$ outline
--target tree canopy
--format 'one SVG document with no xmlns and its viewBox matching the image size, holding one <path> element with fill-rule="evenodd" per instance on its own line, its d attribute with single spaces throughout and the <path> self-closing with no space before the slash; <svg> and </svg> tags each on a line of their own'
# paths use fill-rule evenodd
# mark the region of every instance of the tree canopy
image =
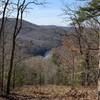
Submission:
<svg viewBox="0 0 100 100">
<path fill-rule="evenodd" d="M 87 6 L 83 7 L 79 7 L 81 8 L 77 11 L 76 10 L 77 17 L 78 15 L 78 19 L 80 22 L 84 22 L 86 20 L 92 19 L 99 23 L 100 24 L 99 18 L 100 20 L 99 15 L 100 17 L 100 0 L 93 0 L 89 2 Z"/>
</svg>

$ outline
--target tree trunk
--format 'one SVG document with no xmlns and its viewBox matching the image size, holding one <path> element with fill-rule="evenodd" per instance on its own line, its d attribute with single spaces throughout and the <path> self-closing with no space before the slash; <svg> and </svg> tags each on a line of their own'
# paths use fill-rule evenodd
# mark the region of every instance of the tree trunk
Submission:
<svg viewBox="0 0 100 100">
<path fill-rule="evenodd" d="M 15 77 L 16 77 L 15 69 L 14 67 L 13 76 L 13 90 L 15 87 L 15 79 L 16 81 Z"/>
<path fill-rule="evenodd" d="M 99 63 L 98 74 L 98 100 L 100 100 L 100 43 L 99 46 L 99 53 L 98 54 L 99 58 L 97 59 L 99 59 Z M 99 44 L 100 42 L 100 36 L 99 38 Z M 100 34 L 100 33 L 99 32 L 99 34 Z"/>
<path fill-rule="evenodd" d="M 1 89 L 2 93 L 3 96 L 4 90 L 4 66 L 5 60 L 4 62 L 5 58 L 5 50 L 4 43 L 5 45 L 4 41 L 5 43 L 4 38 L 4 34 L 3 32 L 2 39 L 2 62 L 1 66 L 2 70 L 1 74 L 2 76 L 1 77 L 2 83 L 1 87 L 2 85 Z"/>
<path fill-rule="evenodd" d="M 16 22 L 13 34 L 12 42 L 12 46 L 11 55 L 9 68 L 7 82 L 6 94 L 7 96 L 10 92 L 10 87 L 12 75 L 13 64 L 14 62 L 13 63 L 14 59 L 15 49 L 16 42 L 16 38 L 18 34 L 20 31 L 18 28 L 18 24 L 19 19 L 20 9 L 18 9 L 17 13 Z M 18 29 L 18 32 L 17 30 Z"/>
<path fill-rule="evenodd" d="M 0 30 L 0 38 L 1 40 L 2 33 L 3 27 L 4 29 L 4 24 L 6 11 L 8 5 L 10 0 L 6 0 L 8 1 L 5 3 L 3 12 L 1 25 Z"/>
<path fill-rule="evenodd" d="M 10 89 L 11 79 L 12 74 L 13 62 L 14 58 L 15 46 L 15 42 L 16 44 L 15 39 L 13 36 L 13 43 L 11 55 L 10 65 L 8 74 L 7 87 L 6 95 L 8 95 L 10 93 Z"/>
<path fill-rule="evenodd" d="M 86 64 L 86 79 L 85 83 L 86 81 L 85 85 L 88 86 L 90 85 L 90 77 L 89 76 L 90 68 L 89 55 L 89 50 L 86 51 L 86 56 L 85 60 Z"/>
<path fill-rule="evenodd" d="M 74 58 L 74 54 L 72 54 L 72 63 L 73 61 L 72 70 L 72 86 L 74 86 L 75 76 L 75 65 L 74 67 L 75 63 Z"/>
<path fill-rule="evenodd" d="M 10 0 L 7 0 L 4 6 L 3 10 L 2 19 L 1 17 L 2 21 L 1 19 L 0 32 L 0 45 L 2 49 L 2 54 L 1 58 L 2 56 L 1 60 L 2 58 L 1 69 L 1 82 L 2 80 L 1 85 L 1 91 L 3 95 L 4 89 L 4 62 L 5 64 L 4 59 L 5 59 L 4 56 L 5 56 L 4 53 L 4 35 L 5 21 L 5 17 L 6 11 L 9 1 Z"/>
</svg>

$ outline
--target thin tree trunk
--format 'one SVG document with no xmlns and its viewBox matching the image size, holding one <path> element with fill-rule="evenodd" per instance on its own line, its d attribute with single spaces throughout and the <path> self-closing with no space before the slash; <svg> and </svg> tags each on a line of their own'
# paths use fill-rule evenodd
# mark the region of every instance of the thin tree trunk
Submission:
<svg viewBox="0 0 100 100">
<path fill-rule="evenodd" d="M 2 41 L 2 66 L 1 64 L 2 70 L 2 78 L 1 76 L 2 84 L 2 88 L 1 89 L 3 95 L 4 92 L 4 66 L 5 60 L 4 62 L 5 58 L 5 49 L 4 45 L 5 45 L 4 37 L 4 33 L 3 32 Z"/>
<path fill-rule="evenodd" d="M 15 43 L 15 38 L 13 38 L 13 43 L 11 56 L 10 65 L 8 74 L 7 87 L 6 95 L 8 95 L 10 93 L 10 89 L 11 79 L 12 73 L 13 63 L 15 50 L 15 45 L 16 41 Z"/>
<path fill-rule="evenodd" d="M 13 76 L 13 90 L 15 87 L 15 82 L 16 78 L 15 80 L 16 74 L 15 69 L 14 67 Z"/>
<path fill-rule="evenodd" d="M 1 39 L 2 31 L 4 27 L 5 16 L 6 10 L 10 0 L 6 0 L 8 1 L 5 3 L 5 6 L 3 12 L 1 25 L 0 30 L 0 41 Z"/>
<path fill-rule="evenodd" d="M 99 58 L 99 62 L 98 75 L 98 100 L 100 100 L 100 36 L 99 38 L 99 50 L 98 54 Z M 100 31 L 99 34 L 100 35 Z"/>
<path fill-rule="evenodd" d="M 7 0 L 4 6 L 3 10 L 2 19 L 0 27 L 0 46 L 2 46 L 2 54 L 1 58 L 2 56 L 1 60 L 2 58 L 1 69 L 1 82 L 2 80 L 1 85 L 1 91 L 3 95 L 4 89 L 4 62 L 5 64 L 4 59 L 5 59 L 4 56 L 5 56 L 4 53 L 5 52 L 4 47 L 4 32 L 5 22 L 5 18 L 6 10 L 10 0 Z"/>
<path fill-rule="evenodd" d="M 16 40 L 16 35 L 18 24 L 19 18 L 18 20 L 19 16 L 19 11 L 21 10 L 18 10 L 16 21 L 16 22 L 13 35 L 12 46 L 11 54 L 10 63 L 8 74 L 7 87 L 6 94 L 7 96 L 10 92 L 10 87 L 12 74 L 13 65 L 14 57 L 15 50 Z"/>
<path fill-rule="evenodd" d="M 72 85 L 74 85 L 75 76 L 74 72 L 75 74 L 75 68 L 74 64 L 75 64 L 74 58 L 74 54 L 72 54 L 73 65 L 72 72 L 73 70 L 72 75 Z"/>
</svg>

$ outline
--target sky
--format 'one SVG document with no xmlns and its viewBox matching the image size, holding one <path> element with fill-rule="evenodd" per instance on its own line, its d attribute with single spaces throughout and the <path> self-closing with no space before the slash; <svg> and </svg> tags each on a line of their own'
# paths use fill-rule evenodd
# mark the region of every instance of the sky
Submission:
<svg viewBox="0 0 100 100">
<path fill-rule="evenodd" d="M 34 7 L 32 5 L 30 6 L 34 9 L 27 11 L 29 12 L 26 12 L 24 16 L 24 20 L 26 20 L 32 23 L 39 25 L 51 25 L 64 26 L 68 26 L 69 22 L 65 22 L 64 17 L 65 17 L 62 10 L 65 4 L 69 5 L 70 6 L 74 5 L 72 4 L 76 5 L 76 1 L 77 1 L 77 5 L 81 5 L 83 4 L 76 0 L 47 0 L 48 3 L 44 6 Z"/>
</svg>

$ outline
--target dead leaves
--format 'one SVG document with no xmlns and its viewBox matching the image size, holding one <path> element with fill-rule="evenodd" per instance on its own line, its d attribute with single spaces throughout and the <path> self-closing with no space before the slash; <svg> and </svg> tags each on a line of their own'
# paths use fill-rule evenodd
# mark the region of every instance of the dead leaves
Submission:
<svg viewBox="0 0 100 100">
<path fill-rule="evenodd" d="M 16 89 L 10 97 L 13 97 L 13 100 L 96 100 L 96 89 L 90 88 L 85 88 L 81 87 L 77 88 L 73 88 L 64 86 L 49 85 L 47 86 L 40 86 L 42 87 L 38 86 L 34 87 L 36 86 L 25 86 L 18 89 L 18 88 Z"/>
</svg>

